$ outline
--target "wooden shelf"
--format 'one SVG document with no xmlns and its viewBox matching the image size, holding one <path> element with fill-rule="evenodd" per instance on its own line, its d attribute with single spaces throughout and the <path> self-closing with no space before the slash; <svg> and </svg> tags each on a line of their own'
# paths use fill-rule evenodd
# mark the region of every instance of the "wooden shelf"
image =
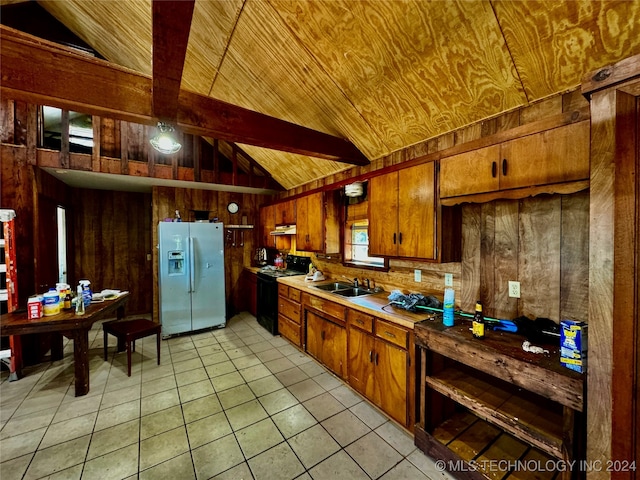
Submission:
<svg viewBox="0 0 640 480">
<path fill-rule="evenodd" d="M 557 472 L 549 470 L 541 471 L 507 470 L 508 463 L 513 464 L 518 461 L 525 465 L 550 465 L 554 458 L 539 449 L 532 447 L 515 437 L 500 430 L 490 423 L 467 411 L 457 413 L 437 427 L 433 433 L 433 438 L 445 446 L 459 458 L 467 463 L 472 462 L 473 467 L 486 478 L 498 480 L 508 477 L 510 479 L 523 479 L 550 480 L 556 476 Z"/>
<path fill-rule="evenodd" d="M 252 225 L 244 225 L 233 224 L 229 225 L 224 225 L 224 228 L 229 229 L 252 229 L 255 227 Z"/>
<path fill-rule="evenodd" d="M 527 391 L 507 385 L 499 385 L 494 382 L 490 383 L 476 375 L 472 376 L 458 368 L 447 368 L 435 375 L 426 377 L 427 386 L 467 408 L 485 421 L 513 434 L 557 459 L 563 459 L 562 444 L 562 407 Z"/>
</svg>

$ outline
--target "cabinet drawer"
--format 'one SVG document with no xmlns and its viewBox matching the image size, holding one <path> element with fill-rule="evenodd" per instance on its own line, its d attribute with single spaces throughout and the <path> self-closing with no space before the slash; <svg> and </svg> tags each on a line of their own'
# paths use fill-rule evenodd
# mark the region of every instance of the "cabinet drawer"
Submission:
<svg viewBox="0 0 640 480">
<path fill-rule="evenodd" d="M 278 283 L 278 294 L 281 296 L 283 296 L 288 298 L 289 294 L 289 287 L 286 285 Z"/>
<path fill-rule="evenodd" d="M 302 345 L 301 340 L 301 332 L 302 328 L 300 324 L 295 323 L 286 317 L 279 313 L 278 320 L 278 330 L 281 335 L 289 340 L 296 345 L 300 347 Z"/>
<path fill-rule="evenodd" d="M 354 310 L 348 310 L 347 314 L 347 318 L 350 325 L 371 333 L 373 332 L 373 316 Z"/>
<path fill-rule="evenodd" d="M 377 319 L 376 324 L 375 333 L 376 337 L 383 339 L 404 349 L 407 349 L 409 332 L 405 329 L 392 323 Z"/>
<path fill-rule="evenodd" d="M 289 296 L 288 294 L 289 299 L 290 299 L 295 302 L 300 303 L 301 299 L 301 291 L 290 287 L 289 290 Z"/>
<path fill-rule="evenodd" d="M 278 313 L 285 316 L 296 323 L 300 325 L 300 304 L 292 301 L 280 295 L 278 305 Z"/>
<path fill-rule="evenodd" d="M 346 319 L 346 307 L 336 303 L 317 297 L 310 295 L 304 294 L 304 303 L 315 309 L 320 311 L 344 323 Z"/>
</svg>

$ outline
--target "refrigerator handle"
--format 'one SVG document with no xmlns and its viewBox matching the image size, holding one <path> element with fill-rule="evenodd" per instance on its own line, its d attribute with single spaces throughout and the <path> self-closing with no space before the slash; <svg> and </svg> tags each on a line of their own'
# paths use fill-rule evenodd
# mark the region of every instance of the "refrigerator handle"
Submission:
<svg viewBox="0 0 640 480">
<path fill-rule="evenodd" d="M 195 282 L 195 252 L 194 248 L 193 237 L 189 237 L 189 254 L 190 264 L 189 268 L 190 274 L 190 287 L 189 292 L 194 292 Z"/>
</svg>

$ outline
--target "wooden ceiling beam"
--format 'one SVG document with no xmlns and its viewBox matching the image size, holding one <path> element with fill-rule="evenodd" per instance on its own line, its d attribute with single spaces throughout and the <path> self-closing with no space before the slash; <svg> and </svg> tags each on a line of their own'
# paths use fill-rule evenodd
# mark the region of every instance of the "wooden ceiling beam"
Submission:
<svg viewBox="0 0 640 480">
<path fill-rule="evenodd" d="M 153 94 L 152 98 L 154 115 L 160 120 L 176 124 L 177 118 L 178 100 L 191 23 L 195 4 L 195 0 L 152 0 L 153 62 Z"/>
<path fill-rule="evenodd" d="M 152 79 L 136 72 L 37 38 L 0 25 L 0 62 L 2 66 L 0 86 L 0 93 L 9 98 L 148 125 L 155 125 L 158 119 L 152 113 Z M 178 106 L 178 127 L 186 133 L 217 138 L 230 142 L 246 144 L 357 165 L 369 165 L 369 160 L 349 141 L 208 97 L 180 90 Z"/>
</svg>

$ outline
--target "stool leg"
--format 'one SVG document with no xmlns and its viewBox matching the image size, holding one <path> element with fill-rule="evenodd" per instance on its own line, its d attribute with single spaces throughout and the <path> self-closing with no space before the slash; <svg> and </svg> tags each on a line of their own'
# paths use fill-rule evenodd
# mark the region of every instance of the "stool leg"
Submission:
<svg viewBox="0 0 640 480">
<path fill-rule="evenodd" d="M 160 350 L 161 348 L 160 346 L 161 342 L 160 335 L 159 331 L 156 335 L 157 339 L 157 364 L 160 365 Z"/>
<path fill-rule="evenodd" d="M 104 360 L 107 361 L 108 359 L 107 349 L 108 339 L 108 334 L 106 330 L 104 329 L 103 328 L 103 333 L 104 337 L 103 341 L 104 347 Z"/>
<path fill-rule="evenodd" d="M 131 341 L 129 340 L 127 340 L 126 345 L 127 351 L 128 371 L 128 375 L 130 378 L 131 374 Z"/>
</svg>

